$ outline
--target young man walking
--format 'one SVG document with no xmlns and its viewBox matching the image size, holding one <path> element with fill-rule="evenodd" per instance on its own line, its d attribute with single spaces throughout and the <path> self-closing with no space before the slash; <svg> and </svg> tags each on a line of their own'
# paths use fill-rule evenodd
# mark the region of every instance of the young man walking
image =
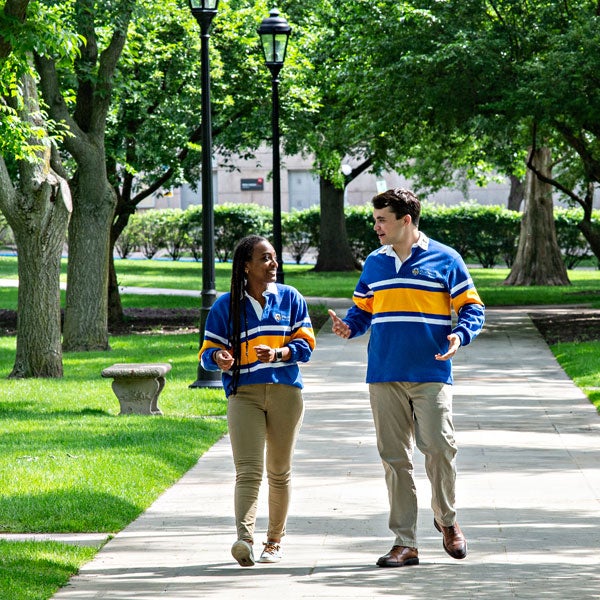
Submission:
<svg viewBox="0 0 600 600">
<path fill-rule="evenodd" d="M 333 332 L 344 339 L 364 334 L 370 327 L 371 333 L 368 351 L 367 379 L 379 453 L 384 467 L 390 505 L 389 526 L 395 537 L 392 549 L 377 560 L 379 567 L 399 567 L 419 564 L 416 529 L 417 517 L 417 501 L 412 459 L 414 443 L 425 456 L 426 472 L 431 484 L 435 528 L 442 533 L 444 550 L 453 558 L 462 559 L 467 555 L 467 543 L 456 519 L 455 500 L 455 457 L 457 452 L 452 417 L 452 373 L 451 360 L 461 346 L 469 344 L 481 331 L 484 321 L 484 307 L 463 260 L 456 251 L 419 232 L 420 202 L 410 190 L 393 189 L 373 197 L 374 229 L 382 245 L 367 258 L 353 296 L 354 305 L 343 320 L 330 311 L 333 321 Z M 456 324 L 452 324 L 452 310 L 456 313 Z"/>
</svg>

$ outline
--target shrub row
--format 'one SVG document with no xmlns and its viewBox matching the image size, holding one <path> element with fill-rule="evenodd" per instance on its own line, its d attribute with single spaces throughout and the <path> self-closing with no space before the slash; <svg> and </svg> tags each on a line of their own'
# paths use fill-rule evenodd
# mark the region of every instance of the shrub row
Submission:
<svg viewBox="0 0 600 600">
<path fill-rule="evenodd" d="M 151 210 L 133 214 L 128 224 L 116 243 L 116 251 L 122 259 L 136 251 L 140 252 L 147 258 L 152 258 L 160 251 L 165 251 L 174 261 L 186 255 L 200 261 L 202 254 L 202 210 L 200 206 L 194 206 L 182 211 L 178 209 Z M 272 237 L 272 213 L 270 209 L 252 204 L 225 204 L 214 207 L 214 246 L 216 258 L 221 261 L 230 260 L 237 241 L 251 233 L 268 237 Z M 286 249 L 299 264 L 309 249 L 318 247 L 320 211 L 316 208 L 282 214 L 282 242 Z"/>
<path fill-rule="evenodd" d="M 522 214 L 499 206 L 483 206 L 473 202 L 452 206 L 423 204 L 420 227 L 427 235 L 454 248 L 469 261 L 479 263 L 486 269 L 500 264 L 512 266 L 517 248 Z M 134 252 L 140 252 L 149 259 L 163 251 L 175 261 L 186 255 L 200 261 L 202 252 L 202 211 L 199 205 L 184 210 L 174 209 L 152 210 L 136 213 L 117 242 L 116 249 L 120 257 L 125 258 Z M 215 254 L 219 261 L 229 261 L 237 241 L 251 232 L 268 237 L 272 236 L 272 214 L 270 209 L 252 204 L 222 204 L 214 208 Z M 310 209 L 282 214 L 282 241 L 285 249 L 297 263 L 301 262 L 308 252 L 319 247 L 320 213 L 318 206 Z M 593 256 L 589 246 L 576 225 L 582 218 L 582 209 L 556 207 L 554 211 L 557 239 L 566 267 L 571 269 Z M 357 262 L 362 262 L 370 252 L 378 247 L 378 241 L 373 232 L 372 209 L 366 205 L 346 207 L 345 211 L 347 232 L 351 248 Z M 0 246 L 13 244 L 10 229 L 0 212 Z M 595 210 L 594 220 L 600 228 L 600 211 Z"/>
<path fill-rule="evenodd" d="M 466 203 L 454 206 L 423 204 L 420 227 L 427 235 L 451 246 L 467 259 L 489 269 L 501 263 L 512 266 L 518 244 L 522 214 L 499 206 L 485 206 L 474 203 Z M 150 259 L 160 250 L 164 250 L 174 261 L 186 253 L 199 261 L 201 257 L 202 231 L 202 208 L 195 206 L 183 211 L 175 209 L 146 211 L 135 214 L 117 244 L 117 251 L 121 257 L 125 257 L 135 250 L 140 251 Z M 251 204 L 224 204 L 214 208 L 215 254 L 220 261 L 229 261 L 236 242 L 250 232 L 268 237 L 272 236 L 272 215 L 270 209 Z M 282 241 L 285 249 L 298 264 L 310 250 L 319 247 L 320 214 L 318 206 L 310 209 L 282 214 Z M 554 211 L 557 239 L 567 268 L 572 269 L 593 255 L 586 240 L 576 226 L 583 216 L 580 209 L 556 207 Z M 379 244 L 374 232 L 371 207 L 365 206 L 349 206 L 345 210 L 347 232 L 351 248 L 356 260 L 361 263 Z M 600 225 L 600 211 L 595 211 L 595 221 Z"/>
</svg>

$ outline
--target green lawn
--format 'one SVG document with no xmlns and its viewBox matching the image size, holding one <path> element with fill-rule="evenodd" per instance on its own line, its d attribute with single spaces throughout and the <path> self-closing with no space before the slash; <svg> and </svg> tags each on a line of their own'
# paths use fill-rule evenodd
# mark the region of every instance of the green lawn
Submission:
<svg viewBox="0 0 600 600">
<path fill-rule="evenodd" d="M 196 377 L 198 335 L 164 335 L 111 337 L 111 352 L 69 353 L 64 355 L 64 378 L 60 380 L 6 380 L 14 362 L 15 337 L 0 337 L 0 378 L 4 378 L 0 394 L 0 532 L 89 532 L 116 533 L 146 509 L 158 495 L 183 475 L 226 430 L 225 414 L 226 404 L 222 390 L 188 388 Z M 98 550 L 94 548 L 78 548 L 55 542 L 0 542 L 0 597 L 15 600 L 46 600 Z M 486 306 L 533 305 L 587 303 L 600 307 L 600 270 L 570 270 L 571 286 L 518 288 L 503 286 L 508 269 L 471 269 L 473 277 Z M 100 378 L 101 369 L 115 362 L 149 362 L 170 361 L 173 367 L 159 401 L 164 417 L 117 416 L 119 407 L 108 380 Z M 116 264 L 120 286 L 201 289 L 201 263 L 120 259 Z M 574 344 L 558 344 L 552 348 L 563 368 L 600 408 L 600 341 Z M 314 273 L 309 266 L 284 265 L 286 282 L 298 288 L 305 296 L 350 298 L 359 273 Z M 199 297 L 122 294 L 124 307 L 198 308 Z M 220 291 L 228 290 L 231 264 L 216 263 L 216 287 Z M 2 287 L 0 308 L 17 309 L 17 288 Z M 0 278 L 16 278 L 16 259 L 0 257 Z M 325 310 L 313 304 L 312 310 Z"/>
<path fill-rule="evenodd" d="M 146 508 L 158 494 L 176 480 L 195 463 L 198 457 L 224 433 L 226 402 L 221 389 L 188 389 L 196 377 L 198 340 L 196 335 L 118 336 L 111 339 L 112 352 L 70 353 L 64 355 L 64 379 L 8 380 L 3 382 L 0 412 L 0 530 L 14 532 L 116 532 Z M 138 416 L 118 416 L 119 405 L 108 380 L 99 377 L 101 370 L 114 362 L 133 362 L 156 361 L 157 357 L 174 364 L 158 404 L 166 415 L 157 419 Z M 0 337 L 0 363 L 6 376 L 14 354 L 14 337 Z"/>
<path fill-rule="evenodd" d="M 543 287 L 507 286 L 503 283 L 510 271 L 506 268 L 488 269 L 472 268 L 471 273 L 481 296 L 487 306 L 502 306 L 589 303 L 594 306 L 600 306 L 600 270 L 590 269 L 569 270 L 570 286 Z M 161 260 L 125 260 L 115 261 L 119 285 L 138 287 L 194 290 L 200 292 L 202 285 L 202 263 Z M 305 296 L 316 297 L 350 298 L 359 274 L 358 272 L 344 273 L 316 273 L 310 265 L 286 265 L 284 269 L 285 282 L 295 287 Z M 200 301 L 193 297 L 166 298 L 162 296 L 122 294 L 124 307 L 197 307 Z M 218 292 L 229 290 L 231 263 L 215 263 L 215 284 Z M 0 278 L 17 278 L 17 265 L 15 257 L 0 257 Z M 2 308 L 16 308 L 16 289 L 2 288 Z M 63 271 L 62 282 L 66 281 L 66 261 L 63 260 Z"/>
<path fill-rule="evenodd" d="M 589 342 L 581 342 L 561 343 L 550 346 L 558 361 L 565 371 L 578 387 L 580 387 L 594 405 L 600 414 L 600 341 L 591 341 Z"/>
<path fill-rule="evenodd" d="M 179 479 L 226 430 L 224 393 L 219 389 L 189 389 L 189 384 L 196 380 L 198 336 L 184 335 L 127 336 L 111 338 L 112 352 L 70 353 L 64 355 L 64 378 L 60 380 L 6 380 L 2 382 L 0 408 L 0 532 L 100 532 L 111 534 L 119 531 L 139 515 L 166 489 Z M 97 549 L 78 549 L 67 545 L 12 542 L 0 544 L 0 597 L 13 600 L 49 598 Z M 118 416 L 119 406 L 109 381 L 100 377 L 101 369 L 115 362 L 157 361 L 158 357 L 173 364 L 159 401 L 164 417 Z M 14 359 L 15 337 L 0 337 L 0 376 L 6 378 Z"/>
</svg>

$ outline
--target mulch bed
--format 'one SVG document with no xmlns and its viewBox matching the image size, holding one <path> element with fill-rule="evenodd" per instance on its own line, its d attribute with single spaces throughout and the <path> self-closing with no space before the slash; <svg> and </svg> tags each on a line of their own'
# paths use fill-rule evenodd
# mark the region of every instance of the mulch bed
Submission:
<svg viewBox="0 0 600 600">
<path fill-rule="evenodd" d="M 590 311 L 581 312 L 531 313 L 530 316 L 533 322 L 544 338 L 549 345 L 555 344 L 560 342 L 565 343 L 569 342 L 592 341 L 600 340 L 600 311 Z"/>
<path fill-rule="evenodd" d="M 114 335 L 171 333 L 193 333 L 198 331 L 200 313 L 199 309 L 125 309 L 125 323 L 109 327 L 109 332 Z M 530 315 L 534 323 L 548 344 L 563 342 L 585 341 L 600 340 L 600 311 L 557 312 L 553 313 L 547 311 L 543 313 L 534 313 Z M 16 311 L 0 309 L 0 335 L 15 335 L 17 323 Z"/>
<path fill-rule="evenodd" d="M 124 309 L 125 323 L 109 326 L 109 332 L 113 335 L 144 334 L 155 334 L 163 332 L 174 333 L 191 333 L 198 332 L 200 309 Z M 0 309 L 0 335 L 16 335 L 17 317 L 16 311 Z"/>
<path fill-rule="evenodd" d="M 4 309 L 0 309 L 0 335 L 6 336 L 7 335 L 15 335 L 16 331 L 17 319 L 16 311 L 8 310 Z"/>
<path fill-rule="evenodd" d="M 169 333 L 191 333 L 198 332 L 200 313 L 200 309 L 137 309 L 124 309 L 125 323 L 109 326 L 109 332 L 113 335 L 144 334 Z"/>
</svg>

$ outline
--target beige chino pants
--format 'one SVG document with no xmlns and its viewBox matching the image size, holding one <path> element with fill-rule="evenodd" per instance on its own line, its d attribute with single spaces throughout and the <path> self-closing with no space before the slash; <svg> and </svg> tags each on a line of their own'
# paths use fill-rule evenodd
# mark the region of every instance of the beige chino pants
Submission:
<svg viewBox="0 0 600 600">
<path fill-rule="evenodd" d="M 376 430 L 378 449 L 384 468 L 390 506 L 389 527 L 396 536 L 394 545 L 417 547 L 417 499 L 415 483 L 413 477 L 413 450 L 415 444 L 424 455 L 427 475 L 431 484 L 432 495 L 431 504 L 435 519 L 444 526 L 454 525 L 456 517 L 454 505 L 456 475 L 455 458 L 457 451 L 452 420 L 452 401 L 451 386 L 439 383 L 384 382 L 369 385 L 371 406 Z"/>
<path fill-rule="evenodd" d="M 267 537 L 276 539 L 284 536 L 290 499 L 292 459 L 297 436 L 302 423 L 304 408 L 301 390 L 293 386 L 277 384 L 256 384 L 239 387 L 236 395 L 229 396 L 227 416 L 236 475 L 234 499 L 235 516 L 238 539 L 254 540 L 254 535 L 259 489 L 262 481 L 266 457 L 266 467 L 269 490 L 268 502 L 269 514 Z"/>
</svg>

